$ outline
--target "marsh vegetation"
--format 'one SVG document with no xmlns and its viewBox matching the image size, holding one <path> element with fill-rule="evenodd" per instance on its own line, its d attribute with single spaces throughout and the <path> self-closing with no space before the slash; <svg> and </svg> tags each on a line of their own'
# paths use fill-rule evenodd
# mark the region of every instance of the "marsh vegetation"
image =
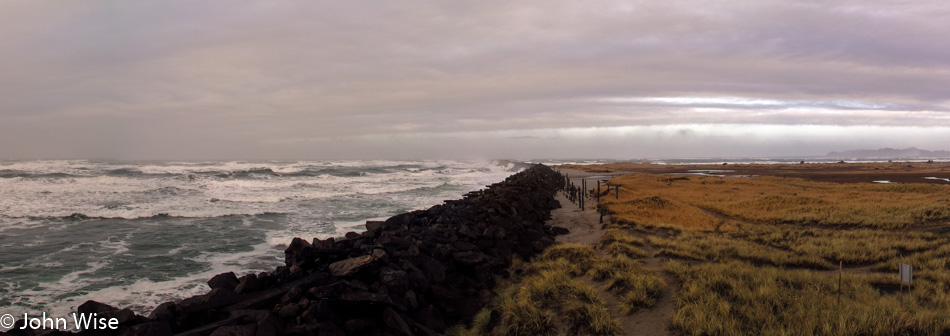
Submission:
<svg viewBox="0 0 950 336">
<path fill-rule="evenodd" d="M 619 193 L 603 189 L 598 207 L 610 214 L 610 223 L 597 245 L 569 244 L 556 245 L 534 260 L 517 262 L 515 273 L 498 288 L 499 297 L 468 326 L 454 328 L 455 335 L 603 335 L 638 334 L 627 322 L 639 313 L 657 310 L 661 300 L 673 309 L 665 323 L 672 334 L 687 335 L 950 335 L 950 186 L 931 184 L 832 183 L 777 176 L 739 177 L 634 173 L 609 180 L 612 185 L 619 185 Z M 897 272 L 899 262 L 914 266 L 913 291 L 900 283 Z"/>
<path fill-rule="evenodd" d="M 610 181 L 621 185 L 618 199 L 612 194 L 601 199 L 601 205 L 612 213 L 616 229 L 646 235 L 646 243 L 656 248 L 657 255 L 669 259 L 664 268 L 678 284 L 671 326 L 678 333 L 690 335 L 783 335 L 806 334 L 843 335 L 934 335 L 950 333 L 950 239 L 946 235 L 950 213 L 950 186 L 915 184 L 823 183 L 794 178 L 768 177 L 741 178 L 731 177 L 631 174 Z M 896 269 L 900 261 L 914 266 L 914 289 L 902 295 Z"/>
</svg>

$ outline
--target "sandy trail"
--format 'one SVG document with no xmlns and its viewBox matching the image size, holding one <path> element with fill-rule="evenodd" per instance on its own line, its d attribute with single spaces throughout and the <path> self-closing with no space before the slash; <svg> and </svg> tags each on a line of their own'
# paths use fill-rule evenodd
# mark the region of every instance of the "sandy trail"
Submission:
<svg viewBox="0 0 950 336">
<path fill-rule="evenodd" d="M 663 273 L 661 261 L 654 256 L 654 248 L 650 246 L 644 246 L 648 256 L 644 260 L 646 267 L 660 274 L 669 285 L 664 289 L 660 300 L 654 309 L 644 309 L 630 315 L 623 315 L 619 307 L 619 299 L 615 294 L 603 290 L 604 284 L 585 279 L 591 286 L 600 290 L 600 296 L 605 302 L 612 315 L 617 318 L 628 335 L 672 335 L 668 329 L 669 320 L 674 308 L 673 299 L 674 285 L 669 277 Z M 596 209 L 596 199 L 590 198 L 585 201 L 585 209 L 581 210 L 577 204 L 571 202 L 562 192 L 555 197 L 560 202 L 561 208 L 552 211 L 552 219 L 548 221 L 549 225 L 564 227 L 570 230 L 569 234 L 556 237 L 556 241 L 560 243 L 581 243 L 595 246 L 599 244 L 606 230 L 606 226 L 600 223 L 600 216 Z M 590 173 L 571 169 L 558 169 L 563 174 L 568 174 L 575 185 L 580 186 L 582 180 L 586 178 L 588 188 L 596 188 L 597 180 L 604 181 L 621 174 Z M 610 218 L 604 217 L 604 223 L 608 222 Z"/>
<path fill-rule="evenodd" d="M 578 206 L 572 203 L 562 194 L 557 194 L 557 200 L 561 203 L 561 208 L 552 211 L 552 220 L 548 221 L 550 225 L 563 227 L 569 229 L 570 233 L 565 235 L 557 236 L 556 241 L 562 243 L 581 243 L 595 245 L 600 241 L 604 233 L 603 225 L 599 223 L 599 215 L 594 209 L 588 209 L 581 211 Z"/>
<path fill-rule="evenodd" d="M 596 199 L 592 198 L 585 199 L 585 209 L 582 211 L 577 204 L 570 202 L 562 192 L 555 197 L 561 203 L 561 208 L 552 211 L 552 218 L 547 224 L 564 227 L 570 230 L 569 234 L 556 237 L 556 241 L 564 243 L 582 243 L 596 245 L 602 237 L 605 230 L 600 222 L 600 217 L 596 209 Z M 597 180 L 604 181 L 624 173 L 605 174 L 584 172 L 579 170 L 569 169 L 557 169 L 563 174 L 567 174 L 576 186 L 581 186 L 582 180 L 586 180 L 589 188 L 596 188 Z"/>
<path fill-rule="evenodd" d="M 647 245 L 643 247 L 647 255 L 645 259 L 645 266 L 649 269 L 655 271 L 668 284 L 663 289 L 656 306 L 652 309 L 643 309 L 625 318 L 630 321 L 624 324 L 625 328 L 628 334 L 646 335 L 672 335 L 668 328 L 670 324 L 670 319 L 674 310 L 674 303 L 673 296 L 677 285 L 670 276 L 665 273 L 660 258 L 655 257 L 655 250 L 653 246 Z M 627 328 L 628 323 L 631 327 Z"/>
</svg>

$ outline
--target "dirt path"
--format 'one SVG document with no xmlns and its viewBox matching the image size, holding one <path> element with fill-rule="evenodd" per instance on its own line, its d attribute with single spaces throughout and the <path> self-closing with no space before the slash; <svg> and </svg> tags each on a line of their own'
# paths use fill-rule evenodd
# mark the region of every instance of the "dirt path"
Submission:
<svg viewBox="0 0 950 336">
<path fill-rule="evenodd" d="M 563 243 L 581 243 L 595 245 L 601 240 L 605 231 L 599 222 L 599 215 L 595 210 L 589 209 L 582 211 L 574 204 L 569 201 L 564 195 L 560 194 L 556 198 L 561 204 L 561 208 L 552 211 L 552 219 L 547 223 L 551 225 L 563 227 L 568 229 L 570 233 L 565 235 L 557 236 L 555 241 Z"/>
<path fill-rule="evenodd" d="M 643 247 L 647 255 L 644 259 L 647 268 L 657 273 L 668 284 L 663 289 L 660 297 L 655 308 L 647 310 L 641 310 L 627 317 L 630 321 L 631 328 L 625 325 L 628 334 L 647 335 L 673 335 L 669 330 L 670 321 L 674 308 L 674 303 L 673 296 L 677 285 L 670 276 L 665 273 L 660 258 L 655 257 L 655 250 L 653 246 L 647 245 Z"/>
<path fill-rule="evenodd" d="M 644 246 L 647 256 L 644 260 L 646 267 L 656 272 L 667 282 L 668 286 L 664 288 L 660 299 L 654 309 L 644 309 L 630 315 L 625 315 L 621 312 L 619 298 L 613 293 L 602 290 L 605 284 L 595 282 L 585 277 L 585 281 L 595 288 L 600 289 L 600 296 L 606 304 L 612 316 L 618 319 L 627 335 L 672 335 L 668 329 L 669 321 L 673 311 L 673 294 L 675 290 L 675 285 L 669 277 L 663 272 L 661 260 L 654 256 L 655 252 L 653 246 Z M 595 210 L 596 200 L 590 198 L 586 202 L 586 209 L 581 210 L 576 203 L 571 203 L 564 194 L 560 193 L 556 197 L 562 207 L 552 211 L 552 219 L 548 221 L 549 225 L 564 227 L 570 230 L 569 234 L 556 237 L 556 241 L 563 243 L 582 243 L 596 246 L 601 240 L 606 230 L 606 226 L 599 223 L 599 213 Z M 562 168 L 561 172 L 569 175 L 574 184 L 580 186 L 582 179 L 587 179 L 588 187 L 592 188 L 596 186 L 596 181 L 608 179 L 612 176 L 598 173 L 590 173 Z M 604 218 L 604 223 L 608 222 L 608 218 Z"/>
<path fill-rule="evenodd" d="M 598 213 L 595 209 L 596 200 L 590 198 L 585 201 L 585 208 L 582 212 L 577 204 L 573 203 L 562 193 L 558 193 L 556 199 L 560 202 L 561 208 L 552 211 L 552 220 L 548 221 L 549 225 L 564 227 L 570 230 L 569 234 L 556 237 L 556 241 L 564 243 L 582 243 L 596 245 L 601 239 L 605 231 L 603 225 L 599 223 L 600 218 Z M 586 179 L 589 187 L 596 186 L 596 181 L 608 179 L 612 176 L 595 173 L 591 173 L 570 169 L 560 169 L 561 174 L 568 174 L 575 185 L 580 186 L 582 180 Z"/>
</svg>

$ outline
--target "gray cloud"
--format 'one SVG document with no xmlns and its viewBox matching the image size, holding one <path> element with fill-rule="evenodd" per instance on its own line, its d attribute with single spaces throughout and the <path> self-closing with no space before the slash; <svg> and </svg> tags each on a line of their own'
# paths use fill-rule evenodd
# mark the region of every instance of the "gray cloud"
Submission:
<svg viewBox="0 0 950 336">
<path fill-rule="evenodd" d="M 950 30 L 950 10 L 940 2 L 842 1 L 810 3 L 775 1 L 590 2 L 550 1 L 531 3 L 495 1 L 463 2 L 329 2 L 291 1 L 269 4 L 247 1 L 170 1 L 152 2 L 89 1 L 68 3 L 13 1 L 0 4 L 0 140 L 0 157 L 234 158 L 367 158 L 383 156 L 457 157 L 466 150 L 474 155 L 531 157 L 534 152 L 554 157 L 587 141 L 575 134 L 545 142 L 534 138 L 539 130 L 599 129 L 719 124 L 737 134 L 754 133 L 766 124 L 802 130 L 773 136 L 768 142 L 777 155 L 813 148 L 820 153 L 863 144 L 850 142 L 848 127 L 885 127 L 883 134 L 900 134 L 910 127 L 950 127 L 950 48 L 943 33 Z M 661 146 L 667 153 L 686 152 L 689 142 L 646 132 L 673 144 Z M 809 139 L 810 130 L 829 132 L 822 144 L 793 146 Z M 400 139 L 400 149 L 366 138 L 379 135 Z M 458 138 L 430 141 L 450 133 L 480 134 L 480 140 Z M 638 153 L 619 147 L 597 155 L 624 157 Z M 688 138 L 711 143 L 720 136 L 698 132 Z M 914 137 L 917 147 L 932 147 L 940 139 Z M 734 144 L 707 153 L 721 155 L 745 147 Z M 892 147 L 906 138 L 879 140 Z M 587 145 L 612 139 L 603 136 Z"/>
</svg>

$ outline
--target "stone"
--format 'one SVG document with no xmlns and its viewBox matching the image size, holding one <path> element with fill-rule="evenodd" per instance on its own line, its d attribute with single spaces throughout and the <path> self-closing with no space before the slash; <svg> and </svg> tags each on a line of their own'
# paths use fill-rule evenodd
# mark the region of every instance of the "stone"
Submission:
<svg viewBox="0 0 950 336">
<path fill-rule="evenodd" d="M 262 283 L 258 279 L 256 274 L 251 273 L 240 278 L 239 284 L 235 287 L 235 292 L 242 294 L 245 294 L 259 291 L 263 289 Z"/>
<path fill-rule="evenodd" d="M 381 245 L 385 246 L 394 250 L 400 250 L 408 248 L 415 244 L 410 240 L 402 237 L 391 235 L 385 235 L 379 239 L 378 239 L 377 243 Z"/>
<path fill-rule="evenodd" d="M 336 277 L 346 277 L 354 274 L 373 263 L 374 261 L 373 257 L 369 255 L 366 255 L 335 262 L 329 265 L 329 269 L 332 275 Z"/>
<path fill-rule="evenodd" d="M 311 288 L 307 291 L 310 298 L 317 299 L 323 299 L 332 297 L 343 290 L 347 285 L 343 282 L 337 282 L 325 285 Z"/>
<path fill-rule="evenodd" d="M 470 251 L 475 250 L 479 247 L 471 243 L 462 241 L 457 241 L 452 244 L 455 250 L 464 252 L 465 251 Z"/>
<path fill-rule="evenodd" d="M 443 316 L 435 306 L 430 305 L 418 310 L 412 314 L 413 319 L 424 326 L 438 333 L 444 332 L 446 328 L 445 322 Z"/>
<path fill-rule="evenodd" d="M 382 227 L 385 222 L 381 221 L 367 221 L 366 223 L 366 227 L 367 231 L 371 232 L 375 235 L 373 236 L 378 235 L 379 231 L 381 231 Z"/>
<path fill-rule="evenodd" d="M 239 309 L 237 310 L 231 311 L 229 316 L 232 318 L 237 318 L 239 317 L 248 322 L 256 321 L 260 321 L 271 317 L 272 315 L 269 310 L 261 309 Z"/>
<path fill-rule="evenodd" d="M 551 228 L 551 232 L 555 235 L 565 235 L 570 233 L 570 230 L 566 228 L 557 226 L 552 226 Z"/>
<path fill-rule="evenodd" d="M 399 257 L 405 258 L 412 257 L 420 255 L 421 251 L 417 245 L 411 245 L 406 249 L 400 250 L 393 253 L 394 256 Z"/>
<path fill-rule="evenodd" d="M 328 301 L 326 300 L 321 300 L 312 304 L 300 315 L 301 321 L 306 323 L 313 322 L 317 322 L 331 320 L 335 317 Z"/>
<path fill-rule="evenodd" d="M 237 294 L 234 291 L 222 288 L 217 288 L 212 290 L 204 295 L 204 300 L 201 302 L 208 302 L 212 300 L 234 296 Z"/>
<path fill-rule="evenodd" d="M 149 320 L 170 323 L 174 323 L 178 314 L 178 310 L 176 304 L 173 302 L 166 302 L 161 304 L 152 311 L 147 317 Z"/>
<path fill-rule="evenodd" d="M 311 265 L 315 257 L 314 248 L 308 241 L 295 237 L 285 251 L 285 263 L 287 266 L 291 266 L 299 264 L 307 266 Z"/>
<path fill-rule="evenodd" d="M 385 249 L 374 249 L 371 253 L 372 258 L 375 260 L 385 264 L 385 263 L 389 263 L 389 257 Z"/>
<path fill-rule="evenodd" d="M 377 306 L 387 306 L 392 305 L 392 301 L 389 296 L 382 294 L 361 292 L 363 293 L 344 293 L 339 295 L 338 298 L 342 303 L 346 303 L 354 305 Z"/>
<path fill-rule="evenodd" d="M 380 271 L 380 282 L 391 289 L 397 289 L 404 292 L 407 282 L 407 272 L 399 270 L 395 270 L 389 267 L 383 267 Z"/>
<path fill-rule="evenodd" d="M 368 331 L 376 326 L 376 321 L 372 318 L 363 317 L 365 318 L 356 318 L 348 320 L 344 323 L 344 329 L 348 335 L 362 334 L 366 334 Z"/>
<path fill-rule="evenodd" d="M 436 283 L 446 280 L 446 273 L 445 266 L 441 263 L 430 257 L 426 256 L 419 256 L 414 258 L 413 259 L 413 264 L 417 266 L 422 272 L 427 280 L 431 282 Z"/>
<path fill-rule="evenodd" d="M 390 308 L 383 309 L 383 322 L 387 328 L 387 332 L 388 331 L 398 336 L 415 336 L 411 330 L 408 325 L 400 315 Z"/>
<path fill-rule="evenodd" d="M 475 265 L 480 264 L 488 260 L 488 256 L 481 252 L 477 251 L 468 251 L 464 252 L 457 252 L 452 254 L 453 258 L 460 263 L 468 265 Z"/>
<path fill-rule="evenodd" d="M 278 325 L 278 321 L 275 321 L 273 317 L 270 317 L 260 320 L 256 323 L 256 329 L 255 336 L 276 336 L 280 335 L 280 331 Z"/>
<path fill-rule="evenodd" d="M 207 283 L 211 289 L 224 288 L 232 291 L 236 288 L 239 283 L 237 276 L 232 272 L 228 272 L 219 274 L 213 277 Z"/>
<path fill-rule="evenodd" d="M 283 306 L 278 306 L 276 313 L 281 318 L 286 320 L 294 318 L 299 315 L 300 307 L 295 304 L 288 304 Z"/>
<path fill-rule="evenodd" d="M 313 245 L 312 243 L 313 248 L 319 251 L 333 250 L 336 244 L 335 239 L 331 237 L 325 240 L 321 240 L 317 238 L 313 238 Z"/>
<path fill-rule="evenodd" d="M 391 229 L 404 228 L 408 228 L 408 226 L 411 221 L 412 217 L 412 213 L 404 213 L 391 217 L 384 222 L 385 227 Z"/>
<path fill-rule="evenodd" d="M 438 299 L 444 302 L 456 302 L 462 299 L 461 293 L 447 289 L 446 287 L 440 285 L 436 285 L 431 287 L 432 294 Z"/>
<path fill-rule="evenodd" d="M 118 310 L 118 308 L 106 304 L 91 300 L 89 300 L 77 307 L 77 313 L 82 314 L 99 314 L 107 312 L 112 311 Z"/>
<path fill-rule="evenodd" d="M 317 324 L 316 332 L 317 336 L 346 336 L 346 332 L 333 322 L 328 321 Z"/>
<path fill-rule="evenodd" d="M 120 336 L 171 336 L 173 335 L 171 327 L 168 323 L 162 322 L 150 322 L 146 323 L 140 324 L 124 329 L 120 334 Z"/>
<path fill-rule="evenodd" d="M 127 308 L 119 310 L 114 310 L 101 313 L 98 314 L 98 317 L 109 319 L 116 319 L 119 324 L 125 324 L 136 319 L 134 312 Z"/>
<path fill-rule="evenodd" d="M 210 336 L 255 336 L 256 330 L 256 324 L 250 324 L 246 325 L 224 326 L 217 328 Z"/>
<path fill-rule="evenodd" d="M 405 292 L 405 297 L 409 305 L 409 308 L 414 309 L 418 308 L 419 305 L 416 293 L 414 291 L 410 290 Z"/>
<path fill-rule="evenodd" d="M 281 297 L 280 302 L 286 304 L 296 302 L 305 294 L 303 290 L 299 287 L 293 287 L 283 296 Z"/>
<path fill-rule="evenodd" d="M 500 226 L 490 226 L 484 230 L 482 234 L 485 237 L 497 240 L 504 239 L 505 237 L 505 232 L 506 232 L 504 228 Z"/>
</svg>

